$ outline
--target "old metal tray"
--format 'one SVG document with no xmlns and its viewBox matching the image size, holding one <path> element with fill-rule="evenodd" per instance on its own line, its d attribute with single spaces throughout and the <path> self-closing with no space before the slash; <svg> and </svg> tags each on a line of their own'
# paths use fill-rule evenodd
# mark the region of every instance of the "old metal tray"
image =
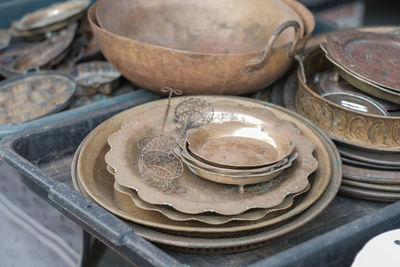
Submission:
<svg viewBox="0 0 400 267">
<path fill-rule="evenodd" d="M 120 106 L 115 105 L 110 108 L 92 112 L 74 117 L 62 117 L 55 120 L 46 127 L 34 129 L 8 137 L 0 142 L 0 155 L 10 164 L 21 172 L 21 179 L 34 191 L 46 199 L 54 206 L 113 249 L 117 251 L 132 263 L 159 266 L 179 266 L 184 264 L 199 266 L 212 266 L 216 265 L 237 266 L 253 264 L 257 266 L 308 266 L 312 265 L 327 266 L 350 265 L 355 255 L 368 239 L 377 234 L 400 226 L 400 203 L 394 204 L 384 208 L 387 204 L 370 202 L 347 198 L 342 196 L 337 196 L 327 209 L 316 219 L 290 234 L 268 242 L 265 246 L 249 252 L 217 256 L 202 256 L 175 252 L 163 249 L 159 249 L 135 235 L 126 223 L 107 212 L 96 204 L 78 193 L 72 187 L 70 173 L 70 165 L 76 148 L 86 135 L 102 121 L 113 115 Z"/>
</svg>

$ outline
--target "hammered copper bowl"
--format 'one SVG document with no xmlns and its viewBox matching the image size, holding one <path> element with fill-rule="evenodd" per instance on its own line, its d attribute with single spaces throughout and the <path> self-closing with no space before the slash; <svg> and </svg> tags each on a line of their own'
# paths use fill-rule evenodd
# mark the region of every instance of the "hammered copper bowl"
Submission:
<svg viewBox="0 0 400 267">
<path fill-rule="evenodd" d="M 242 94 L 254 91 L 264 87 L 278 78 L 289 68 L 292 62 L 292 56 L 303 48 L 314 27 L 314 19 L 311 13 L 302 5 L 296 1 L 292 0 L 279 1 L 279 6 L 286 5 L 285 14 L 271 15 L 277 12 L 276 6 L 266 6 L 264 1 L 254 1 L 248 2 L 234 1 L 240 6 L 244 6 L 243 13 L 238 12 L 230 1 L 213 1 L 219 8 L 216 16 L 212 20 L 204 19 L 205 26 L 200 28 L 202 39 L 191 44 L 187 40 L 195 40 L 196 31 L 192 29 L 190 34 L 185 24 L 174 24 L 160 9 L 160 5 L 165 5 L 166 1 L 101 1 L 91 7 L 88 14 L 93 31 L 106 58 L 128 79 L 139 86 L 158 92 L 165 86 L 181 89 L 185 94 Z M 138 16 L 142 14 L 139 9 L 148 16 L 152 14 L 151 18 L 156 18 L 154 23 L 159 22 L 170 23 L 169 28 L 162 24 L 158 25 L 169 30 L 167 35 L 177 39 L 169 40 L 169 44 L 161 44 L 162 40 L 155 39 L 156 34 L 151 36 L 151 43 L 131 39 L 129 34 L 134 22 L 139 25 L 134 16 L 126 16 L 136 12 Z M 179 12 L 175 14 L 185 14 L 181 21 L 191 21 L 186 17 L 197 16 L 192 12 L 199 12 L 197 0 L 180 2 L 175 8 L 184 9 L 191 13 Z M 221 21 L 218 16 L 219 12 L 226 13 L 235 11 L 235 24 L 231 25 L 220 23 L 218 27 L 211 25 L 212 21 Z M 240 39 L 228 35 L 223 43 L 223 37 L 213 41 L 215 36 L 222 36 L 232 32 L 229 27 L 238 27 L 243 31 Z M 151 34 L 151 30 L 158 29 L 148 18 L 149 25 L 144 23 L 140 39 L 147 40 L 146 34 Z M 113 18 L 111 22 L 102 20 L 103 28 L 99 26 L 96 16 L 96 7 L 104 6 L 108 8 L 99 9 L 99 14 L 108 13 L 105 17 Z M 219 34 L 205 32 L 210 25 L 210 29 L 218 30 Z M 293 38 L 293 28 L 297 28 L 296 38 Z M 186 40 L 183 46 L 178 45 L 181 39 Z M 205 6 L 210 6 L 211 1 L 207 1 L 208 4 L 201 2 Z M 264 20 L 261 24 L 256 18 Z M 233 7 L 233 11 L 224 7 Z M 154 13 L 150 12 L 152 4 Z M 168 12 L 175 11 L 170 8 Z M 134 7 L 137 2 L 138 8 Z"/>
<path fill-rule="evenodd" d="M 325 99 L 316 93 L 316 87 L 313 79 L 315 74 L 333 67 L 331 63 L 325 58 L 324 53 L 321 49 L 317 48 L 304 55 L 303 60 L 304 74 L 301 67 L 298 70 L 299 88 L 296 98 L 296 108 L 299 113 L 312 121 L 328 134 L 334 140 L 343 143 L 365 149 L 377 151 L 400 151 L 400 117 L 396 116 L 383 116 L 370 114 L 356 111 L 352 109 L 336 104 Z"/>
</svg>

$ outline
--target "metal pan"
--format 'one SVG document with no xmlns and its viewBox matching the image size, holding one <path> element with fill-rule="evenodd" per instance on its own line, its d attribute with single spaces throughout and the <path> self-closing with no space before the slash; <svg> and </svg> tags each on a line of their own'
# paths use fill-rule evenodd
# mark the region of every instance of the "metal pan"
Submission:
<svg viewBox="0 0 400 267">
<path fill-rule="evenodd" d="M 112 1 L 98 1 L 89 9 L 89 18 L 93 31 L 105 56 L 126 78 L 144 88 L 160 92 L 160 88 L 167 85 L 174 88 L 179 88 L 186 94 L 242 94 L 252 92 L 262 88 L 279 78 L 290 67 L 295 53 L 302 50 L 314 27 L 314 17 L 303 5 L 294 0 L 242 1 L 217 1 L 209 0 L 200 2 L 195 0 L 185 1 L 172 0 L 164 1 L 132 1 L 128 0 Z M 96 11 L 99 16 L 96 21 Z"/>
</svg>

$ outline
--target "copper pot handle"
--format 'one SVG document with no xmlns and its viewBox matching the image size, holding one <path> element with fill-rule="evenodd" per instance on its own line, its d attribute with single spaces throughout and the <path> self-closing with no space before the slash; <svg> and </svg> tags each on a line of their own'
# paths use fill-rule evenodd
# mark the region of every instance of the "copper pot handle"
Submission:
<svg viewBox="0 0 400 267">
<path fill-rule="evenodd" d="M 295 55 L 297 46 L 302 36 L 300 24 L 296 21 L 291 20 L 285 22 L 277 27 L 269 39 L 267 44 L 261 54 L 250 62 L 251 63 L 246 64 L 245 69 L 248 73 L 260 69 L 265 66 L 269 59 L 272 54 L 272 50 L 275 43 L 280 34 L 288 28 L 293 27 L 295 31 L 295 41 L 290 46 L 289 53 L 289 57 L 293 57 Z"/>
</svg>

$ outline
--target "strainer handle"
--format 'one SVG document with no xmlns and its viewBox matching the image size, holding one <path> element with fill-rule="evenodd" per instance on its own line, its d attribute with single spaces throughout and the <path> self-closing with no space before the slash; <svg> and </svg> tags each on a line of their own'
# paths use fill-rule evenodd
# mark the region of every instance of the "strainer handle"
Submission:
<svg viewBox="0 0 400 267">
<path fill-rule="evenodd" d="M 291 20 L 285 22 L 277 27 L 269 39 L 267 44 L 264 49 L 262 53 L 251 61 L 250 63 L 246 64 L 245 69 L 248 72 L 250 72 L 261 69 L 265 66 L 272 54 L 274 45 L 276 41 L 282 32 L 289 28 L 294 28 L 295 32 L 295 39 L 293 43 L 289 47 L 289 57 L 294 57 L 298 45 L 302 35 L 300 24 L 297 21 Z"/>
</svg>

